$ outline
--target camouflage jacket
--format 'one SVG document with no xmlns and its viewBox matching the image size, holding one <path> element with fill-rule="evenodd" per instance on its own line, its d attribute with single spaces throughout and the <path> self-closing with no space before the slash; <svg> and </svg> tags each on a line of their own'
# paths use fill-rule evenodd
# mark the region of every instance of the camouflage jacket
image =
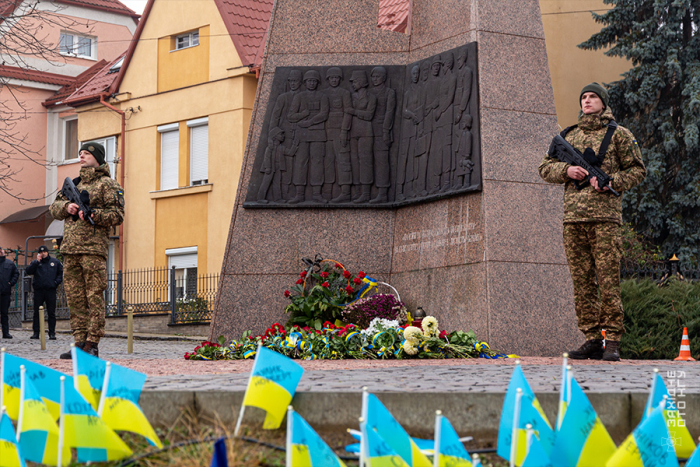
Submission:
<svg viewBox="0 0 700 467">
<path fill-rule="evenodd" d="M 576 189 L 572 179 L 567 176 L 567 169 L 570 165 L 545 155 L 539 167 L 539 173 L 542 179 L 550 183 L 565 183 L 564 202 L 564 223 L 587 222 L 622 222 L 621 207 L 621 197 L 617 197 L 608 192 L 604 193 L 597 192 L 590 184 L 580 190 Z M 632 188 L 644 180 L 646 171 L 636 139 L 628 129 L 618 126 L 614 133 L 600 168 L 612 178 L 612 188 L 621 193 Z M 580 115 L 577 126 L 569 131 L 565 138 L 573 147 L 583 153 L 588 146 L 597 154 L 607 130 L 607 125 L 614 118 L 610 109 L 606 108 L 602 115 Z"/>
<path fill-rule="evenodd" d="M 120 225 L 123 221 L 124 215 L 124 204 L 123 191 L 119 183 L 111 178 L 108 165 L 104 164 L 96 168 L 92 167 L 81 168 L 79 178 L 74 179 L 75 187 L 80 191 L 86 190 L 89 194 L 89 204 L 93 214 L 94 226 L 84 219 L 73 220 L 66 207 L 71 203 L 59 192 L 49 211 L 54 219 L 65 220 L 63 239 L 60 250 L 63 255 L 80 254 L 99 255 L 106 258 L 108 254 L 108 238 L 111 227 Z"/>
</svg>

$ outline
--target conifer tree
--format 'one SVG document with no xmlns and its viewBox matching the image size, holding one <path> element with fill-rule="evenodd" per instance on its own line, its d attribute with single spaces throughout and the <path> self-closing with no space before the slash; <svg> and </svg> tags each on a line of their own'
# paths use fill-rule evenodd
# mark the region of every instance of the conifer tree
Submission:
<svg viewBox="0 0 700 467">
<path fill-rule="evenodd" d="M 603 14 L 593 14 L 595 20 L 605 26 L 579 47 L 588 50 L 607 48 L 606 55 L 627 58 L 633 66 L 619 81 L 609 84 L 611 108 L 618 122 L 631 130 L 638 141 L 648 173 L 646 180 L 633 190 L 626 194 L 623 203 L 623 217 L 642 235 L 660 247 L 665 256 L 676 254 L 683 260 L 700 261 L 700 0 L 603 0 L 613 8 Z"/>
</svg>

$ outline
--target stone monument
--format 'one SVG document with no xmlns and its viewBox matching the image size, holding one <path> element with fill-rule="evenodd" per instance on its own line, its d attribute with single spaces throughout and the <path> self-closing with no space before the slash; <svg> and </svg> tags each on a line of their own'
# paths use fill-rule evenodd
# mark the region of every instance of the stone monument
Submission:
<svg viewBox="0 0 700 467">
<path fill-rule="evenodd" d="M 441 330 L 472 329 L 494 348 L 525 355 L 556 355 L 579 344 L 573 304 L 573 290 L 562 245 L 562 188 L 541 182 L 536 169 L 557 130 L 557 125 L 538 0 L 413 0 L 410 26 L 407 34 L 377 28 L 379 0 L 328 2 L 317 0 L 277 0 L 273 11 L 234 212 L 210 336 L 237 337 L 247 328 L 259 333 L 275 321 L 286 322 L 284 290 L 293 284 L 303 266 L 300 258 L 317 254 L 341 261 L 352 271 L 361 270 L 398 288 L 410 311 L 419 306 L 438 318 Z M 419 123 L 411 115 L 424 115 Z"/>
</svg>

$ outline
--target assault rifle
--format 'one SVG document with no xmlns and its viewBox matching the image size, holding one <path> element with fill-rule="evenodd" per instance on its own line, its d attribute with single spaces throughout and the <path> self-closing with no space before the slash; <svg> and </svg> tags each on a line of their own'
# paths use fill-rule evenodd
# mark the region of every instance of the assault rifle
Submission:
<svg viewBox="0 0 700 467">
<path fill-rule="evenodd" d="M 580 190 L 585 187 L 586 183 L 589 183 L 592 177 L 596 177 L 599 188 L 607 187 L 614 195 L 619 197 L 620 193 L 613 189 L 611 185 L 612 178 L 598 167 L 587 161 L 583 154 L 566 141 L 561 135 L 556 135 L 553 139 L 548 152 L 548 155 L 561 161 L 585 169 L 588 173 L 585 179 L 581 182 L 574 180 L 575 187 Z"/>
<path fill-rule="evenodd" d="M 71 203 L 76 203 L 79 207 L 79 211 L 82 211 L 84 219 L 94 225 L 95 224 L 91 217 L 92 212 L 89 206 L 89 196 L 87 191 L 79 192 L 70 176 L 66 178 L 62 187 L 61 192 Z M 72 220 L 77 220 L 80 216 L 74 215 Z"/>
</svg>

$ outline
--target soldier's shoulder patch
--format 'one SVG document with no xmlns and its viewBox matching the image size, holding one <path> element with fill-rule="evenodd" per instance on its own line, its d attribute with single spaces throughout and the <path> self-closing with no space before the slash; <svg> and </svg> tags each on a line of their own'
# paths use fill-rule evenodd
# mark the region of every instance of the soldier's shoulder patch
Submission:
<svg viewBox="0 0 700 467">
<path fill-rule="evenodd" d="M 51 267 L 54 267 L 55 265 L 52 261 L 50 264 Z"/>
</svg>

